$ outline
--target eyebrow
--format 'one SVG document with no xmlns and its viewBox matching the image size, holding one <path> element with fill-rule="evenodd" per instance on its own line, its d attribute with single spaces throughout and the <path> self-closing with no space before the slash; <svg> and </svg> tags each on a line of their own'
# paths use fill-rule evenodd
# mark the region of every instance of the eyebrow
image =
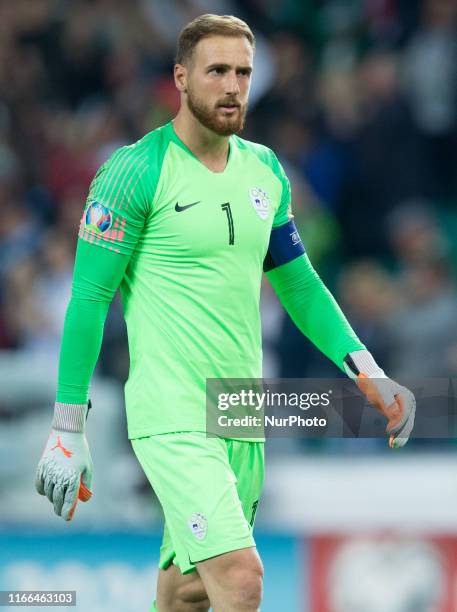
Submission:
<svg viewBox="0 0 457 612">
<path fill-rule="evenodd" d="M 232 67 L 231 65 L 223 63 L 214 63 L 207 66 L 206 71 L 210 71 L 216 68 L 225 69 L 231 69 Z M 237 65 L 236 70 L 243 70 L 249 73 L 250 75 L 252 72 L 252 67 L 250 66 L 238 66 Z"/>
</svg>

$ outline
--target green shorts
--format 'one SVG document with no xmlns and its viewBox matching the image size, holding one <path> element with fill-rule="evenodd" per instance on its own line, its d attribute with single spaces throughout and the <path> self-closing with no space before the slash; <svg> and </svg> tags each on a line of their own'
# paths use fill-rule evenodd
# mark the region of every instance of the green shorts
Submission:
<svg viewBox="0 0 457 612">
<path fill-rule="evenodd" d="M 181 432 L 151 436 L 131 440 L 134 451 L 163 508 L 165 519 L 164 532 L 160 555 L 159 567 L 164 570 L 172 563 L 178 566 L 183 574 L 193 571 L 197 562 L 234 550 L 255 546 L 252 531 L 256 512 L 264 480 L 264 443 L 217 438 L 207 438 L 204 432 Z"/>
</svg>

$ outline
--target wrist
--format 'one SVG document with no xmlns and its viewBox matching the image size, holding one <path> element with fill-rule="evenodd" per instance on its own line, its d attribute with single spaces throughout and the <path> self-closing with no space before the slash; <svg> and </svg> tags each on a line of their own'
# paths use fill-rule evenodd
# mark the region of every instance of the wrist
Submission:
<svg viewBox="0 0 457 612">
<path fill-rule="evenodd" d="M 77 433 L 84 433 L 89 406 L 88 404 L 71 404 L 56 402 L 54 409 L 54 415 L 52 425 L 53 429 L 57 431 Z"/>
<path fill-rule="evenodd" d="M 360 375 L 364 375 L 369 378 L 388 378 L 384 372 L 378 365 L 369 351 L 363 348 L 362 350 L 354 351 L 347 354 L 344 360 L 343 366 L 348 376 L 353 379 L 357 379 Z"/>
<path fill-rule="evenodd" d="M 355 380 L 361 391 L 367 395 L 369 401 L 375 405 L 384 406 L 390 406 L 395 401 L 393 381 L 388 378 L 382 369 L 378 366 L 370 352 L 365 349 L 348 353 L 344 361 L 344 368 L 349 377 Z M 378 400 L 383 402 L 379 404 Z"/>
</svg>

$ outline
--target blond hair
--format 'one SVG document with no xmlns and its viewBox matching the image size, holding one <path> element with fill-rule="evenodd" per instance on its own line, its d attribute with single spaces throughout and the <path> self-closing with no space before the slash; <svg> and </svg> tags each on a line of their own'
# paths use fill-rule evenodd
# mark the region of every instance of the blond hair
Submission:
<svg viewBox="0 0 457 612">
<path fill-rule="evenodd" d="M 234 16 L 226 15 L 205 14 L 196 18 L 185 26 L 178 39 L 177 50 L 175 61 L 179 64 L 183 64 L 191 59 L 194 49 L 200 40 L 211 36 L 244 37 L 248 40 L 252 47 L 255 48 L 255 37 L 248 25 L 242 20 Z"/>
</svg>

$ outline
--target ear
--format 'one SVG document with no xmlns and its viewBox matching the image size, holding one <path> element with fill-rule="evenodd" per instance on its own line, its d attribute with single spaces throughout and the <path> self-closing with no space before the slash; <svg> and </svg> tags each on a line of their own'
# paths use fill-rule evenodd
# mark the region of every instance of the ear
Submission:
<svg viewBox="0 0 457 612">
<path fill-rule="evenodd" d="M 180 64 L 175 64 L 174 69 L 174 79 L 176 88 L 182 93 L 187 93 L 187 69 L 184 65 Z"/>
</svg>

